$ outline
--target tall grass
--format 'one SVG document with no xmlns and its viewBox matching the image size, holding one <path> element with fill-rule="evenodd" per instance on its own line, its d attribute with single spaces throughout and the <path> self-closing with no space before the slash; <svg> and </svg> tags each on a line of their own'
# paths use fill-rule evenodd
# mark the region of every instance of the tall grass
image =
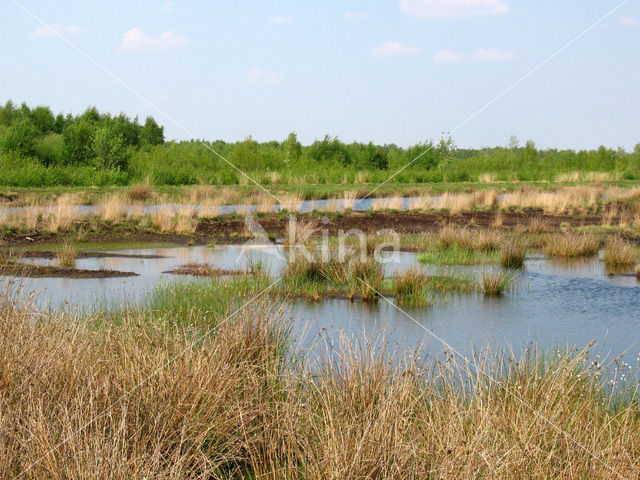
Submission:
<svg viewBox="0 0 640 480">
<path fill-rule="evenodd" d="M 67 241 L 63 245 L 61 249 L 56 252 L 56 258 L 59 266 L 68 267 L 74 267 L 75 263 L 78 253 L 77 247 L 72 243 Z"/>
<path fill-rule="evenodd" d="M 0 367 L 2 372 L 0 478 L 83 478 L 106 479 L 153 478 L 182 479 L 224 478 L 387 479 L 428 478 L 452 479 L 467 478 L 614 478 L 613 470 L 623 478 L 638 478 L 637 448 L 640 438 L 634 387 L 612 394 L 604 391 L 584 353 L 543 355 L 532 351 L 514 359 L 498 353 L 480 355 L 473 363 L 433 360 L 425 361 L 387 350 L 385 339 L 366 341 L 344 336 L 333 342 L 331 351 L 303 363 L 291 352 L 290 327 L 283 319 L 286 313 L 263 302 L 245 309 L 206 336 L 194 324 L 174 325 L 170 313 L 128 311 L 116 319 L 39 316 L 35 323 L 32 309 L 5 296 L 0 302 Z M 212 325 L 225 316 L 211 316 Z"/>
<path fill-rule="evenodd" d="M 602 242 L 597 236 L 590 234 L 584 234 L 566 233 L 564 234 L 555 234 L 549 237 L 547 242 L 544 248 L 544 252 L 547 257 L 554 258 L 575 258 L 593 256 L 597 254 Z"/>
<path fill-rule="evenodd" d="M 487 270 L 481 272 L 479 286 L 481 291 L 486 295 L 499 296 L 510 290 L 514 279 L 512 275 L 501 271 Z"/>
<path fill-rule="evenodd" d="M 637 247 L 629 243 L 617 235 L 607 241 L 604 252 L 604 262 L 607 268 L 612 269 L 620 269 L 633 267 L 637 262 L 639 257 Z"/>
<path fill-rule="evenodd" d="M 81 217 L 80 213 L 78 209 L 80 202 L 77 196 L 72 194 L 63 194 L 58 198 L 54 207 L 52 207 L 52 212 L 47 215 L 47 228 L 52 232 L 65 232 L 70 230 L 74 222 Z"/>
</svg>

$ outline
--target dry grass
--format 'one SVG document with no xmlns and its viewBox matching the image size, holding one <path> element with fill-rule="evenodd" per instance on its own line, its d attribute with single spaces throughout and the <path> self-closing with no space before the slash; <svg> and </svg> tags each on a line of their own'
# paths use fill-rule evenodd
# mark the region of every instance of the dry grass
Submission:
<svg viewBox="0 0 640 480">
<path fill-rule="evenodd" d="M 196 215 L 196 210 L 194 206 L 186 205 L 182 205 L 177 208 L 175 223 L 175 230 L 177 233 L 186 234 L 193 233 L 197 230 L 198 222 Z"/>
<path fill-rule="evenodd" d="M 285 233 L 284 241 L 284 245 L 290 247 L 301 246 L 307 244 L 310 239 L 317 230 L 318 229 L 318 225 L 317 221 L 313 220 L 305 222 L 293 216 L 291 216 L 287 225 L 287 229 Z"/>
<path fill-rule="evenodd" d="M 604 255 L 604 262 L 607 268 L 612 269 L 631 268 L 638 262 L 638 251 L 637 247 L 629 243 L 620 237 L 616 236 L 608 240 L 605 246 Z"/>
<path fill-rule="evenodd" d="M 47 215 L 47 227 L 50 232 L 62 232 L 69 231 L 75 221 L 81 218 L 78 208 L 80 204 L 80 200 L 76 195 L 70 194 L 64 194 L 57 198 L 56 206 L 55 204 L 52 208 L 52 212 Z"/>
<path fill-rule="evenodd" d="M 437 207 L 448 211 L 453 215 L 457 214 L 463 211 L 468 211 L 475 205 L 474 194 L 454 193 L 445 192 L 441 197 Z"/>
<path fill-rule="evenodd" d="M 409 203 L 408 210 L 428 210 L 433 208 L 433 203 L 432 199 L 430 195 L 423 195 L 419 196 L 409 197 Z"/>
<path fill-rule="evenodd" d="M 172 326 L 171 317 L 126 315 L 97 329 L 90 322 L 61 317 L 41 317 L 34 323 L 32 309 L 5 301 L 0 306 L 0 367 L 2 372 L 0 478 L 14 478 L 28 469 L 24 478 L 162 479 L 248 478 L 357 480 L 367 478 L 401 479 L 518 478 L 615 478 L 610 468 L 626 479 L 640 476 L 637 447 L 640 442 L 636 404 L 617 404 L 618 397 L 601 394 L 600 384 L 588 370 L 584 354 L 543 356 L 531 352 L 511 362 L 497 354 L 484 354 L 466 366 L 454 360 L 422 362 L 387 351 L 384 340 L 365 342 L 342 336 L 326 354 L 306 365 L 287 361 L 287 327 L 283 313 L 264 304 L 246 310 L 198 343 L 199 330 Z"/>
<path fill-rule="evenodd" d="M 530 221 L 527 230 L 530 233 L 537 234 L 551 232 L 553 229 L 550 222 L 546 219 L 539 216 L 534 216 Z"/>
<path fill-rule="evenodd" d="M 443 248 L 448 248 L 456 246 L 472 250 L 487 251 L 498 250 L 505 241 L 505 235 L 500 231 L 496 229 L 484 229 L 472 230 L 468 228 L 463 228 L 450 225 L 446 225 L 439 230 L 438 235 L 438 243 Z"/>
<path fill-rule="evenodd" d="M 175 214 L 174 209 L 168 206 L 162 206 L 153 210 L 151 214 L 151 222 L 153 226 L 159 230 L 164 233 L 172 232 L 175 227 Z"/>
<path fill-rule="evenodd" d="M 597 254 L 602 242 L 597 236 L 590 234 L 583 234 L 565 233 L 552 235 L 548 240 L 543 250 L 546 256 L 550 258 L 575 258 L 592 256 Z"/>
<path fill-rule="evenodd" d="M 343 194 L 343 205 L 345 210 L 352 210 L 354 207 L 358 198 L 358 193 L 355 191 L 345 191 Z"/>
<path fill-rule="evenodd" d="M 479 286 L 481 291 L 486 295 L 491 296 L 499 296 L 510 289 L 514 278 L 509 274 L 499 271 L 489 270 L 487 271 L 482 271 L 480 277 L 480 282 Z"/>
<path fill-rule="evenodd" d="M 128 189 L 127 193 L 128 197 L 131 201 L 138 202 L 144 202 L 152 198 L 154 193 L 152 188 L 149 182 L 142 182 L 133 185 Z"/>
<path fill-rule="evenodd" d="M 595 185 L 585 185 L 587 186 L 565 187 L 560 188 L 555 191 L 545 191 L 535 188 L 525 188 L 512 192 L 504 194 L 498 203 L 501 208 L 529 208 L 542 209 L 545 213 L 558 214 L 579 210 L 583 210 L 597 206 L 601 203 L 604 190 L 603 186 Z"/>
<path fill-rule="evenodd" d="M 303 200 L 302 195 L 298 193 L 291 194 L 279 195 L 281 209 L 286 210 L 290 212 L 298 212 L 302 206 L 302 202 Z"/>
<path fill-rule="evenodd" d="M 98 215 L 102 217 L 105 220 L 113 222 L 120 221 L 127 217 L 128 208 L 123 197 L 119 193 L 103 198 L 98 207 Z"/>
<path fill-rule="evenodd" d="M 70 242 L 65 242 L 62 247 L 56 253 L 56 257 L 58 265 L 62 267 L 74 267 L 76 259 L 78 255 L 78 251 L 75 245 Z"/>
<path fill-rule="evenodd" d="M 522 243 L 514 242 L 507 242 L 502 245 L 500 252 L 501 256 L 501 264 L 504 268 L 517 269 L 523 269 L 527 251 L 526 248 Z"/>
</svg>

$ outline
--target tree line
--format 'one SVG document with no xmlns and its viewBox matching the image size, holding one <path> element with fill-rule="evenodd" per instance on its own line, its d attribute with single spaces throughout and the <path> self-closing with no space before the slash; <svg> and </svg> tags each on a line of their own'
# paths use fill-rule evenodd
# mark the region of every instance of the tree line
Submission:
<svg viewBox="0 0 640 480">
<path fill-rule="evenodd" d="M 393 144 L 347 143 L 329 135 L 303 146 L 293 131 L 282 141 L 258 142 L 251 137 L 235 142 L 216 140 L 165 141 L 163 128 L 150 116 L 143 123 L 122 113 L 114 116 L 91 107 L 77 115 L 54 113 L 47 105 L 31 108 L 24 103 L 19 106 L 8 100 L 0 109 L 0 184 L 20 186 L 125 184 L 146 179 L 157 184 L 186 184 L 202 182 L 225 184 L 241 183 L 243 179 L 231 166 L 215 154 L 212 149 L 244 172 L 254 172 L 265 181 L 288 183 L 297 176 L 296 181 L 311 183 L 375 182 L 402 168 L 402 173 L 393 180 L 399 182 L 475 181 L 481 176 L 489 175 L 496 180 L 552 180 L 557 173 L 573 171 L 613 172 L 619 178 L 640 179 L 640 144 L 631 152 L 603 147 L 593 150 L 538 149 L 531 140 L 522 144 L 513 136 L 508 146 L 474 149 L 458 148 L 451 138 L 445 137 L 436 142 L 427 141 L 405 148 Z"/>
</svg>

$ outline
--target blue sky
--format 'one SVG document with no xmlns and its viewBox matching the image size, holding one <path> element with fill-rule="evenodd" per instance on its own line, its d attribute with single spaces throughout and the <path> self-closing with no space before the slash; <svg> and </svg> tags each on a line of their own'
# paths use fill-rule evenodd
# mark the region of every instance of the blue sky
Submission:
<svg viewBox="0 0 640 480">
<path fill-rule="evenodd" d="M 348 142 L 355 140 L 407 145 L 439 137 L 443 131 L 450 131 L 544 60 L 622 2 L 613 0 L 526 1 L 522 0 L 265 1 L 65 0 L 15 0 L 67 38 L 186 128 L 189 134 L 123 87 L 13 3 L 5 0 L 0 7 L 0 27 L 4 35 L 0 47 L 0 100 L 52 105 L 53 111 L 80 112 L 90 105 L 114 113 L 154 117 L 164 125 L 167 138 L 244 139 L 248 134 L 259 140 L 282 139 L 293 130 L 305 144 L 330 133 Z M 539 147 L 593 148 L 599 145 L 633 147 L 640 139 L 640 2 L 632 0 L 483 112 L 452 135 L 458 146 L 478 147 L 507 144 L 512 133 L 522 141 L 533 139 Z"/>
</svg>

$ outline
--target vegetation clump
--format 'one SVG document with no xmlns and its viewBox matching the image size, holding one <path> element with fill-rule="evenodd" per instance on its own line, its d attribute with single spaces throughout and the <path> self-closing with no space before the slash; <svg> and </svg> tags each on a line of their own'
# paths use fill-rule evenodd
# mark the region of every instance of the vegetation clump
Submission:
<svg viewBox="0 0 640 480">
<path fill-rule="evenodd" d="M 479 288 L 485 295 L 494 296 L 500 296 L 511 288 L 513 280 L 512 276 L 502 271 L 496 270 L 486 270 L 481 273 L 480 278 Z"/>
<path fill-rule="evenodd" d="M 606 267 L 613 270 L 633 267 L 637 263 L 639 255 L 637 247 L 627 242 L 623 238 L 616 236 L 607 241 L 604 252 L 604 262 Z"/>
<path fill-rule="evenodd" d="M 600 239 L 596 235 L 585 233 L 580 234 L 572 233 L 566 233 L 562 234 L 555 234 L 550 236 L 544 248 L 545 255 L 550 258 L 572 258 L 587 257 L 596 255 L 600 249 L 601 243 Z"/>
</svg>

